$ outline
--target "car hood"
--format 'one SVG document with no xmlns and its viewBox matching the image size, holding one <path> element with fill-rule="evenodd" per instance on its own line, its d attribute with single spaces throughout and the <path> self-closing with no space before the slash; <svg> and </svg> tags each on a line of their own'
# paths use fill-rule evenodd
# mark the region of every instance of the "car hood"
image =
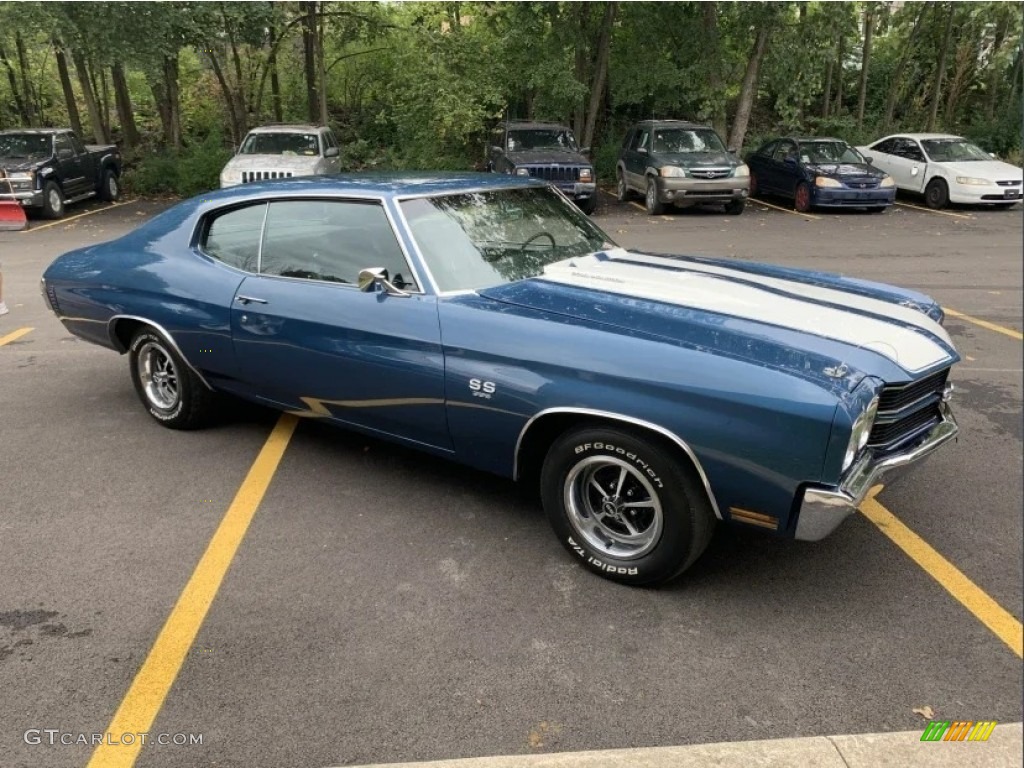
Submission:
<svg viewBox="0 0 1024 768">
<path fill-rule="evenodd" d="M 809 164 L 805 166 L 812 174 L 838 179 L 869 178 L 879 179 L 887 175 L 883 171 L 865 163 L 824 163 L 820 164 Z"/>
<path fill-rule="evenodd" d="M 734 167 L 739 163 L 734 156 L 723 152 L 686 152 L 682 153 L 660 153 L 655 155 L 655 159 L 666 165 L 673 165 L 688 168 L 711 167 Z"/>
<path fill-rule="evenodd" d="M 1001 161 L 993 160 L 985 161 L 942 162 L 937 164 L 957 175 L 978 178 L 982 178 L 992 181 L 1000 181 L 1021 180 L 1024 173 L 1021 168 Z"/>
<path fill-rule="evenodd" d="M 22 158 L 0 157 L 0 169 L 9 172 L 22 172 L 37 169 L 45 163 L 46 159 L 28 159 Z"/>
<path fill-rule="evenodd" d="M 933 317 L 941 317 L 941 310 L 929 297 L 890 286 L 823 273 L 702 258 L 657 256 L 617 249 L 549 264 L 541 276 L 479 291 L 486 298 L 565 316 L 590 324 L 618 327 L 624 333 L 653 337 L 782 370 L 815 381 L 828 388 L 852 388 L 867 374 L 889 382 L 911 381 L 960 360 L 948 334 Z"/>
<path fill-rule="evenodd" d="M 248 154 L 234 156 L 225 167 L 225 170 L 239 171 L 260 170 L 283 170 L 300 171 L 314 169 L 320 159 L 319 156 L 285 155 L 272 154 Z"/>
<path fill-rule="evenodd" d="M 510 161 L 516 165 L 537 164 L 559 164 L 590 165 L 590 161 L 581 154 L 569 151 L 547 150 L 532 150 L 517 152 L 510 152 L 506 155 Z"/>
</svg>

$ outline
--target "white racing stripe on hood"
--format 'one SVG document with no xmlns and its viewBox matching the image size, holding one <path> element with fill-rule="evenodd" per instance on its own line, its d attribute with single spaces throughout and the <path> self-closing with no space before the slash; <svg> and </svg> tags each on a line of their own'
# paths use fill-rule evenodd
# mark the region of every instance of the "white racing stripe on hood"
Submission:
<svg viewBox="0 0 1024 768">
<path fill-rule="evenodd" d="M 546 267 L 541 279 L 573 286 L 603 291 L 761 322 L 842 342 L 874 351 L 888 358 L 913 374 L 951 358 L 945 349 L 932 339 L 902 325 L 794 297 L 781 295 L 754 286 L 724 281 L 709 274 L 663 270 L 587 256 L 554 263 Z M 844 297 L 851 295 L 839 292 Z"/>
<path fill-rule="evenodd" d="M 611 257 L 631 260 L 654 265 L 702 272 L 751 282 L 809 299 L 843 305 L 855 309 L 892 318 L 917 327 L 937 337 L 953 348 L 953 343 L 946 330 L 937 322 L 920 311 L 907 306 L 865 296 L 840 289 L 820 286 L 697 262 L 685 261 L 631 252 L 620 248 L 605 252 Z"/>
</svg>

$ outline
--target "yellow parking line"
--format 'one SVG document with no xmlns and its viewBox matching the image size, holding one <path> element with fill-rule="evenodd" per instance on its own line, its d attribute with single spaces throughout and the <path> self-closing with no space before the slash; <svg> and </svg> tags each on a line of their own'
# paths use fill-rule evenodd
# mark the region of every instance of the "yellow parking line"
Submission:
<svg viewBox="0 0 1024 768">
<path fill-rule="evenodd" d="M 13 342 L 35 329 L 31 327 L 24 327 L 0 337 L 0 346 L 3 346 L 12 342 Z"/>
<path fill-rule="evenodd" d="M 83 217 L 91 215 L 135 202 L 134 200 L 115 203 L 70 217 L 57 220 L 44 224 L 32 227 L 26 230 L 22 230 L 19 234 L 27 234 L 47 228 L 67 223 Z"/>
<path fill-rule="evenodd" d="M 772 209 L 791 214 L 801 216 L 814 220 L 820 220 L 822 217 L 807 213 L 803 213 L 771 204 L 759 199 L 750 199 L 749 202 L 759 205 L 765 206 Z"/>
<path fill-rule="evenodd" d="M 880 530 L 1013 651 L 1019 657 L 1024 658 L 1024 627 L 1020 622 L 919 536 L 900 521 L 874 498 L 882 488 L 878 485 L 861 504 L 860 511 Z"/>
<path fill-rule="evenodd" d="M 965 320 L 979 326 L 1005 335 L 1018 340 L 1024 340 L 1024 335 L 1019 331 L 964 314 L 943 306 L 943 311 L 950 316 Z"/>
<path fill-rule="evenodd" d="M 284 454 L 298 422 L 294 416 L 282 414 L 253 464 L 235 497 L 126 694 L 105 733 L 101 744 L 93 753 L 86 768 L 132 768 L 142 747 L 141 739 L 135 734 L 148 733 L 174 681 L 216 595 L 222 581 Z M 130 745 L 122 743 L 121 734 L 132 734 Z"/>
<path fill-rule="evenodd" d="M 637 208 L 646 213 L 646 207 L 634 201 L 630 201 L 629 204 Z"/>
<path fill-rule="evenodd" d="M 972 220 L 976 217 L 966 214 L 961 214 L 948 211 L 942 211 L 914 205 L 900 202 L 894 202 L 895 205 L 925 212 L 965 219 Z"/>
</svg>

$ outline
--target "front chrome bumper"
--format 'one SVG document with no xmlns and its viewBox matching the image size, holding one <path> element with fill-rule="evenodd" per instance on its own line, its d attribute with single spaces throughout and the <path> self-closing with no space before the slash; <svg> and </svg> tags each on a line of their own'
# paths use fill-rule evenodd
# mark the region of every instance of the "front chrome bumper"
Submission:
<svg viewBox="0 0 1024 768">
<path fill-rule="evenodd" d="M 959 429 L 948 403 L 942 402 L 941 407 L 942 420 L 907 450 L 877 460 L 870 451 L 849 469 L 838 487 L 825 488 L 809 487 L 804 490 L 797 521 L 795 536 L 797 540 L 817 541 L 827 536 L 849 516 L 855 512 L 870 490 L 886 475 L 906 468 L 929 455 L 945 443 L 956 437 Z"/>
<path fill-rule="evenodd" d="M 43 193 L 39 190 L 18 190 L 16 189 L 12 195 L 9 191 L 0 193 L 0 201 L 16 201 L 24 207 L 41 207 L 43 203 Z"/>
</svg>

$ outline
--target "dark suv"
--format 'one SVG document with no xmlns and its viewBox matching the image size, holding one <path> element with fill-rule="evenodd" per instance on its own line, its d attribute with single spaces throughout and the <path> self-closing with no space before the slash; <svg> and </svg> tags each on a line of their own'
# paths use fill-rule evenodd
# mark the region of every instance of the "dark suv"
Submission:
<svg viewBox="0 0 1024 768">
<path fill-rule="evenodd" d="M 596 207 L 596 183 L 592 164 L 588 158 L 589 148 L 579 148 L 571 129 L 561 124 L 526 121 L 509 121 L 498 126 L 491 131 L 486 162 L 488 171 L 535 177 L 546 180 L 571 198 L 583 212 L 590 214 Z"/>
<path fill-rule="evenodd" d="M 634 191 L 644 195 L 648 212 L 653 215 L 663 213 L 667 204 L 683 207 L 701 204 L 724 204 L 726 213 L 737 216 L 743 212 L 749 192 L 749 168 L 737 157 L 728 151 L 716 132 L 709 126 L 678 120 L 648 120 L 637 123 L 627 132 L 621 147 L 616 169 L 618 200 L 626 202 Z"/>
</svg>

